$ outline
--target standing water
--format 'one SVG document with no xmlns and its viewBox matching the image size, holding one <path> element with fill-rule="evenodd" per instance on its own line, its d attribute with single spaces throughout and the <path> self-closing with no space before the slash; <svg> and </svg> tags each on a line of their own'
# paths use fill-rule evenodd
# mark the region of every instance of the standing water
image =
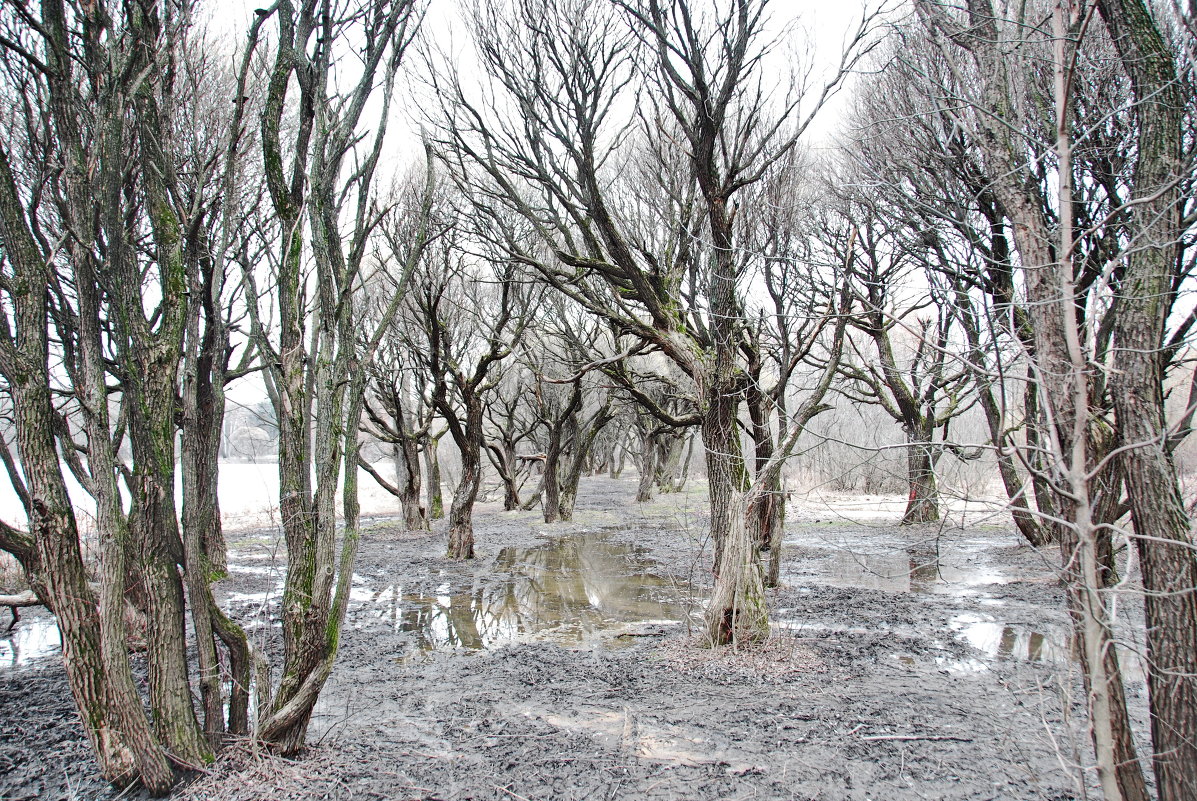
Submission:
<svg viewBox="0 0 1197 801">
<path fill-rule="evenodd" d="M 22 667 L 43 659 L 58 655 L 60 648 L 60 638 L 57 626 L 53 617 L 47 614 L 43 616 L 23 616 L 12 630 L 5 632 L 0 626 L 0 668 L 11 668 Z"/>
<path fill-rule="evenodd" d="M 496 558 L 496 575 L 480 582 L 468 591 L 453 591 L 447 583 L 430 593 L 407 591 L 397 582 L 375 589 L 356 588 L 354 597 L 398 630 L 413 633 L 420 649 L 451 648 L 480 649 L 520 640 L 541 639 L 568 644 L 591 643 L 637 624 L 672 624 L 688 619 L 687 589 L 652 573 L 653 563 L 630 545 L 613 542 L 599 535 L 560 538 L 532 548 L 504 548 Z"/>
</svg>

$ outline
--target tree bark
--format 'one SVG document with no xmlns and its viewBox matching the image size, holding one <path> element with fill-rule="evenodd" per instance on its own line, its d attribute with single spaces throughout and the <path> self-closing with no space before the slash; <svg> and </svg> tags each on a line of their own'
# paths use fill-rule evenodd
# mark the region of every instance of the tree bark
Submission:
<svg viewBox="0 0 1197 801">
<path fill-rule="evenodd" d="M 748 479 L 741 452 L 737 428 L 735 396 L 723 387 L 708 390 L 702 428 L 706 457 L 711 508 L 711 533 L 715 556 L 713 566 L 715 582 L 706 616 L 706 638 L 711 645 L 742 644 L 768 637 L 769 626 L 760 558 L 759 539 L 754 539 L 747 524 L 749 511 L 745 504 Z"/>
<path fill-rule="evenodd" d="M 728 512 L 725 518 L 727 525 L 721 530 L 720 567 L 706 615 L 706 630 L 708 642 L 714 646 L 732 643 L 745 644 L 765 638 L 770 633 L 758 543 L 753 540 L 746 525 L 747 512 L 742 491 L 732 489 L 723 496 Z"/>
<path fill-rule="evenodd" d="M 906 450 L 908 484 L 909 488 L 908 503 L 901 524 L 906 525 L 932 523 L 940 520 L 940 504 L 934 465 L 933 447 L 929 441 L 930 437 L 923 437 L 916 433 L 916 439 L 908 442 Z"/>
<path fill-rule="evenodd" d="M 102 620 L 113 621 L 112 615 L 97 615 L 96 600 L 88 584 L 74 514 L 60 466 L 55 440 L 48 365 L 47 266 L 24 217 L 7 152 L 0 146 L 0 241 L 14 270 L 10 292 L 17 339 L 0 338 L 0 368 L 12 394 L 17 447 L 24 475 L 32 552 L 24 552 L 22 562 L 36 568 L 30 577 L 35 589 L 56 614 L 63 644 L 63 661 L 74 700 L 104 779 L 120 787 L 140 779 L 153 795 L 167 794 L 174 780 L 173 771 L 150 730 L 127 668 L 110 676 L 107 665 L 115 647 L 103 637 Z M 50 62 L 65 66 L 69 61 L 65 39 L 65 14 L 59 2 L 47 4 Z M 112 598 L 125 581 L 122 563 L 119 577 L 112 576 L 114 587 L 105 593 Z M 53 95 L 62 110 L 70 110 L 65 96 Z M 69 68 L 58 75 L 69 84 Z M 116 644 L 124 652 L 124 639 Z"/>
<path fill-rule="evenodd" d="M 462 468 L 461 479 L 454 493 L 449 514 L 449 526 L 448 557 L 452 559 L 474 559 L 474 532 L 472 526 L 472 512 L 481 484 L 481 452 L 484 437 L 482 404 L 478 397 L 465 398 L 466 414 L 464 425 L 450 427 L 461 455 Z"/>
<path fill-rule="evenodd" d="M 639 475 L 637 492 L 635 500 L 639 503 L 644 503 L 652 500 L 655 481 L 657 448 L 656 447 L 656 438 L 650 428 L 642 434 L 637 464 Z"/>
<path fill-rule="evenodd" d="M 1053 503 L 1070 611 L 1087 675 L 1087 704 L 1099 778 L 1107 799 L 1145 801 L 1148 792 L 1134 751 L 1118 668 L 1108 613 L 1099 584 L 1089 477 L 1091 463 L 1088 364 L 1079 333 L 1073 267 L 1073 201 L 1071 143 L 1072 116 L 1067 73 L 1076 20 L 1065 23 L 1063 6 L 1054 7 L 1055 149 L 1059 164 L 1059 225 L 1049 224 L 1044 214 L 1048 205 L 1036 182 L 1028 179 L 1024 143 L 1015 140 L 1004 119 L 1009 112 L 1010 63 L 992 4 L 986 0 L 969 2 L 969 28 L 955 29 L 929 1 L 919 0 L 915 8 L 934 30 L 944 32 L 973 53 L 982 82 L 978 106 L 977 144 L 993 164 L 993 191 L 1011 222 L 1021 262 L 1033 339 L 1031 369 L 1035 394 L 1029 388 L 1025 403 L 1029 436 L 1038 437 L 1037 409 L 1049 421 L 1034 453 L 1045 455 L 1036 501 Z M 1048 474 L 1067 488 L 1066 493 L 1050 496 L 1045 482 Z"/>
<path fill-rule="evenodd" d="M 430 521 L 444 519 L 444 508 L 442 482 L 438 450 L 439 446 L 440 436 L 425 435 L 422 444 L 422 450 L 427 478 L 426 494 L 427 498 L 427 516 Z"/>
<path fill-rule="evenodd" d="M 393 444 L 393 458 L 405 528 L 410 531 L 427 530 L 428 524 L 421 502 L 421 478 L 418 446 L 414 438 L 403 437 L 401 441 Z M 399 425 L 406 425 L 402 420 L 396 420 Z"/>
<path fill-rule="evenodd" d="M 1185 513 L 1174 464 L 1167 449 L 1162 380 L 1162 349 L 1165 321 L 1179 235 L 1182 128 L 1186 104 L 1172 53 L 1143 0 L 1099 0 L 1097 4 L 1133 86 L 1138 133 L 1132 202 L 1138 204 L 1131 225 L 1133 237 L 1118 300 L 1122 304 L 1115 322 L 1113 353 L 1119 368 L 1109 379 L 1118 426 L 1117 432 L 1142 570 L 1147 631 L 1147 657 L 1154 771 L 1160 801 L 1197 800 L 1197 629 L 1197 564 L 1189 519 Z"/>
<path fill-rule="evenodd" d="M 613 417 L 609 399 L 580 429 L 575 420 L 573 427 L 573 449 L 568 466 L 561 480 L 560 507 L 561 520 L 568 522 L 572 520 L 581 477 L 591 453 L 596 439 Z"/>
<path fill-rule="evenodd" d="M 555 523 L 561 519 L 561 487 L 559 478 L 560 464 L 562 453 L 563 421 L 552 421 L 549 427 L 549 435 L 545 450 L 543 496 L 543 518 L 546 523 Z"/>
</svg>

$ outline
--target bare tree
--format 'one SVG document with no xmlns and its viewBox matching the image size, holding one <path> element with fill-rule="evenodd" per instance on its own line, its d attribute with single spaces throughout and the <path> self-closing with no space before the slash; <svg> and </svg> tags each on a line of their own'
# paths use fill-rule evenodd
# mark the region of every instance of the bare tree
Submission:
<svg viewBox="0 0 1197 801">
<path fill-rule="evenodd" d="M 936 470 L 940 458 L 954 444 L 938 432 L 946 433 L 952 420 L 970 407 L 971 371 L 967 363 L 954 358 L 953 328 L 957 320 L 948 297 L 929 282 L 926 291 L 912 289 L 907 278 L 913 262 L 899 231 L 890 230 L 866 205 L 848 202 L 848 209 L 824 231 L 828 247 L 843 260 L 848 252 L 855 252 L 851 280 L 859 311 L 853 317 L 852 327 L 866 338 L 873 352 L 868 353 L 855 337 L 849 338 L 852 357 L 841 361 L 840 370 L 847 382 L 840 388 L 853 402 L 879 405 L 902 429 L 906 442 L 908 500 L 901 524 L 929 523 L 940 520 L 940 501 Z M 924 278 L 916 268 L 914 282 Z"/>
<path fill-rule="evenodd" d="M 363 420 L 362 431 L 377 440 L 392 445 L 396 481 L 393 485 L 363 458 L 359 465 L 370 474 L 378 484 L 400 500 L 405 526 L 408 530 L 428 530 L 429 520 L 421 503 L 422 477 L 420 446 L 433 422 L 431 407 L 417 387 L 416 368 L 411 363 L 413 359 L 398 342 L 388 338 L 369 369 L 370 396 L 364 402 L 368 423 Z"/>
<path fill-rule="evenodd" d="M 613 356 L 602 322 L 570 306 L 564 297 L 556 294 L 541 306 L 544 312 L 537 326 L 538 334 L 526 346 L 526 362 L 535 374 L 535 383 L 528 389 L 529 401 L 538 419 L 544 456 L 543 513 L 546 522 L 571 521 L 579 483 L 596 438 L 612 418 L 612 397 L 609 391 L 596 384 L 592 376 L 602 374 L 596 365 L 608 368 L 621 360 L 618 354 Z"/>
<path fill-rule="evenodd" d="M 431 402 L 445 422 L 461 457 L 461 476 L 450 507 L 448 556 L 455 559 L 469 559 L 474 557 L 473 507 L 481 487 L 485 438 L 484 401 L 500 380 L 496 366 L 510 355 L 524 328 L 537 291 L 519 276 L 514 262 L 498 260 L 485 252 L 479 259 L 463 247 L 466 232 L 459 217 L 453 235 L 442 239 L 423 266 L 407 308 L 424 339 L 421 351 L 431 385 Z"/>
<path fill-rule="evenodd" d="M 1039 445 L 1048 457 L 1048 478 L 1056 492 L 1054 525 L 1063 548 L 1066 585 L 1086 673 L 1091 725 L 1103 789 L 1108 798 L 1146 798 L 1146 784 L 1135 759 L 1102 575 L 1100 532 L 1108 525 L 1095 501 L 1101 474 L 1113 460 L 1122 465 L 1146 594 L 1154 765 L 1160 798 L 1192 798 L 1191 762 L 1197 711 L 1193 695 L 1197 672 L 1193 547 L 1167 445 L 1162 383 L 1168 351 L 1164 328 L 1167 307 L 1177 280 L 1181 122 L 1188 103 L 1176 78 L 1176 55 L 1161 34 L 1162 26 L 1143 3 L 1056 4 L 1032 23 L 999 15 L 988 2 L 970 3 L 963 18 L 931 3 L 919 2 L 918 12 L 950 65 L 958 65 L 934 91 L 954 99 L 956 122 L 981 157 L 988 188 L 1010 222 L 1026 289 L 1038 402 L 1048 438 Z M 1086 152 L 1109 127 L 1083 127 L 1078 116 L 1093 96 L 1082 93 L 1079 67 L 1102 39 L 1099 16 L 1131 88 L 1129 140 L 1136 155 L 1130 170 L 1090 170 Z M 1052 65 L 1049 106 L 1038 105 L 1020 68 L 1031 60 Z M 1113 428 L 1092 411 L 1108 390 L 1114 406 Z M 1105 304 L 1085 300 L 1107 291 Z M 1096 307 L 1104 317 L 1087 316 Z"/>
<path fill-rule="evenodd" d="M 301 749 L 312 709 L 335 661 L 357 547 L 359 426 L 365 391 L 365 370 L 403 296 L 405 284 L 425 248 L 432 197 L 431 167 L 417 212 L 421 220 L 383 313 L 372 316 L 373 330 L 363 330 L 362 287 L 367 284 L 371 235 L 387 211 L 376 202 L 375 178 L 387 133 L 391 101 L 399 64 L 421 20 L 422 5 L 414 0 L 378 0 L 355 10 L 327 0 L 280 1 L 257 16 L 275 19 L 277 34 L 259 126 L 264 175 L 279 233 L 272 282 L 279 318 L 271 331 L 262 315 L 256 275 L 246 270 L 255 344 L 269 368 L 264 373 L 279 429 L 280 506 L 288 559 L 282 604 L 284 651 L 279 682 L 273 693 L 259 685 L 258 736 L 284 754 Z M 343 73 L 337 49 L 363 42 L 352 76 Z M 345 526 L 337 556 L 336 494 L 341 481 Z M 372 97 L 381 102 L 367 135 L 364 114 Z M 257 44 L 251 39 L 246 58 Z"/>
<path fill-rule="evenodd" d="M 538 461 L 539 454 L 530 454 L 522 444 L 530 441 L 540 421 L 531 412 L 531 406 L 526 397 L 531 378 L 527 368 L 517 363 L 509 366 L 498 383 L 485 410 L 488 423 L 486 452 L 504 487 L 504 509 L 509 511 L 522 508 L 524 501 L 520 498 L 523 485 L 530 475 L 532 463 Z"/>
<path fill-rule="evenodd" d="M 39 276 L 38 291 L 23 290 L 14 325 L 24 350 L 41 348 L 40 366 L 25 378 L 49 383 L 47 326 L 53 326 L 61 373 L 71 391 L 63 408 L 42 407 L 43 418 L 17 415 L 44 430 L 30 436 L 60 441 L 63 462 L 95 500 L 101 543 L 99 599 L 84 581 L 73 516 L 56 513 L 54 560 L 27 561 L 59 621 L 67 670 L 103 775 L 118 786 L 139 780 L 153 793 L 165 793 L 174 781 L 170 760 L 185 767 L 210 761 L 226 730 L 247 731 L 248 652 L 244 634 L 215 606 L 209 586 L 225 562 L 215 503 L 215 451 L 219 443 L 223 384 L 245 366 L 229 370 L 223 263 L 235 214 L 217 214 L 215 198 L 232 179 L 242 146 L 238 125 L 225 111 L 229 76 L 213 74 L 188 4 L 46 3 L 36 15 L 23 6 L 5 11 L 4 62 L 23 111 L 20 186 L 10 153 L 4 153 L 6 213 L 0 241 L 16 276 Z M 20 445 L 23 474 L 42 476 L 24 489 L 36 541 L 41 491 L 56 504 L 67 497 L 62 482 L 58 454 Z M 135 599 L 147 617 L 150 729 L 130 670 L 124 618 L 127 596 Z M 196 716 L 186 653 L 186 601 L 195 627 L 204 718 L 202 730 Z M 213 112 L 213 127 L 191 135 L 176 132 L 182 99 Z M 184 510 L 174 508 L 179 392 L 182 396 Z M 226 722 L 217 656 L 217 637 L 228 651 L 233 683 Z M 19 310 L 28 301 L 42 307 L 34 316 Z M 65 580 L 71 584 L 68 599 L 56 600 Z M 127 512 L 122 501 L 121 481 L 131 502 Z M 127 444 L 131 463 L 120 457 Z"/>
<path fill-rule="evenodd" d="M 594 4 L 525 0 L 513 4 L 480 2 L 471 23 L 483 66 L 494 82 L 495 96 L 475 102 L 454 74 L 436 78 L 443 111 L 442 129 L 459 171 L 486 191 L 479 205 L 500 219 L 515 211 L 532 232 L 535 244 L 512 234 L 504 242 L 514 257 L 535 267 L 547 282 L 627 335 L 657 347 L 695 382 L 697 406 L 682 424 L 701 422 L 712 507 L 712 530 L 716 545 L 716 597 L 709 608 L 708 634 L 713 643 L 762 637 L 768 632 L 760 560 L 744 524 L 749 483 L 736 425 L 744 388 L 741 354 L 751 343 L 744 335 L 743 267 L 733 223 L 736 199 L 795 145 L 806 124 L 796 120 L 804 94 L 796 91 L 774 110 L 760 76 L 768 46 L 763 42 L 764 3 L 747 0 L 693 14 L 688 2 L 619 3 L 622 14 Z M 679 158 L 686 166 L 680 184 L 664 168 L 659 173 L 680 212 L 667 221 L 678 250 L 658 253 L 619 207 L 608 171 L 628 151 L 633 121 L 618 116 L 630 86 L 641 91 L 641 157 L 666 166 Z M 867 34 L 863 25 L 839 73 L 811 105 L 816 108 L 847 71 Z M 791 432 L 800 432 L 818 400 L 797 414 Z M 520 119 L 502 117 L 488 109 L 518 109 Z"/>
</svg>

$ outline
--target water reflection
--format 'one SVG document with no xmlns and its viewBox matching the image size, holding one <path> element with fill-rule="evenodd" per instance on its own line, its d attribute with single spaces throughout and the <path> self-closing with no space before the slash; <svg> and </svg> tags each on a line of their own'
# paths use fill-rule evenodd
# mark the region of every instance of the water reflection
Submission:
<svg viewBox="0 0 1197 801">
<path fill-rule="evenodd" d="M 1000 622 L 986 616 L 971 614 L 961 614 L 952 619 L 950 626 L 959 638 L 988 656 L 1036 662 L 1066 662 L 1071 656 L 1070 638 L 1061 631 L 1037 631 L 1023 625 Z"/>
<path fill-rule="evenodd" d="M 529 549 L 505 548 L 496 558 L 496 573 L 505 574 L 487 579 L 466 592 L 453 592 L 444 584 L 431 594 L 406 592 L 396 583 L 359 599 L 376 607 L 375 615 L 389 620 L 396 629 L 413 633 L 422 649 L 451 648 L 477 649 L 516 640 L 543 638 L 566 643 L 584 643 L 625 624 L 683 620 L 686 614 L 685 594 L 679 586 L 650 572 L 652 564 L 632 547 L 592 535 L 561 539 Z"/>
<path fill-rule="evenodd" d="M 37 618 L 23 618 L 12 631 L 0 637 L 0 668 L 10 668 L 23 666 L 35 661 L 55 655 L 61 650 L 61 642 L 57 625 L 52 617 L 39 617 Z"/>
<path fill-rule="evenodd" d="M 787 545 L 801 547 L 805 553 L 803 557 L 790 563 L 783 580 L 790 585 L 809 585 L 816 584 L 893 592 L 937 593 L 972 595 L 981 587 L 1007 583 L 1012 579 L 989 561 L 988 554 L 993 542 L 945 538 L 909 544 L 886 532 L 809 530 L 788 539 Z"/>
<path fill-rule="evenodd" d="M 946 562 L 933 554 L 925 554 L 917 551 L 890 553 L 865 553 L 837 550 L 818 560 L 811 560 L 803 566 L 809 573 L 804 576 L 787 576 L 791 583 L 812 583 L 893 592 L 936 593 L 968 593 L 975 587 L 1006 583 L 1009 579 L 992 568 L 974 564 L 957 565 Z"/>
</svg>

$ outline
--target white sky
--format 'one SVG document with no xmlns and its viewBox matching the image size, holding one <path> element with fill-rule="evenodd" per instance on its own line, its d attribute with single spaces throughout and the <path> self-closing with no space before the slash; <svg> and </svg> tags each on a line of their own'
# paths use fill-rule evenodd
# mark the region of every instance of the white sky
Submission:
<svg viewBox="0 0 1197 801">
<path fill-rule="evenodd" d="M 774 59 L 780 70 L 789 69 L 788 61 L 813 57 L 816 76 L 827 73 L 836 65 L 846 41 L 855 31 L 866 9 L 875 9 L 885 0 L 843 0 L 839 3 L 820 0 L 773 0 L 769 7 L 772 34 L 783 32 Z M 470 45 L 462 17 L 469 0 L 428 0 L 428 10 L 423 30 L 443 51 L 459 55 L 468 51 Z M 268 0 L 208 0 L 199 10 L 212 30 L 228 37 L 231 51 L 239 50 L 255 9 L 270 5 Z M 396 103 L 394 125 L 395 138 L 410 142 L 413 146 L 419 141 L 416 125 L 404 111 L 402 103 Z M 812 139 L 823 139 L 836 127 L 844 93 L 840 95 L 839 102 L 833 102 L 820 117 L 812 132 Z M 696 7 L 707 0 L 691 0 Z M 812 85 L 821 86 L 822 81 L 816 77 Z"/>
</svg>

